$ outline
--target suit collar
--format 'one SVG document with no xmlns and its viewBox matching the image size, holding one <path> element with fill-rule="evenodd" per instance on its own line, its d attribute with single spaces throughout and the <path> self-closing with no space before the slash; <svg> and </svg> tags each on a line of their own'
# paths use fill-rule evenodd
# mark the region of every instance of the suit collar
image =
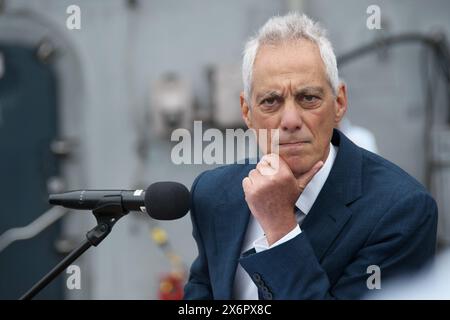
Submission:
<svg viewBox="0 0 450 320">
<path fill-rule="evenodd" d="M 336 157 L 335 163 L 328 179 L 327 182 L 335 187 L 336 193 L 344 204 L 349 204 L 361 196 L 362 190 L 362 154 L 361 149 L 352 142 L 341 132 L 336 129 L 333 131 L 332 144 L 339 146 L 339 151 Z"/>
<path fill-rule="evenodd" d="M 336 238 L 352 214 L 347 205 L 354 201 L 361 196 L 362 190 L 362 158 L 361 149 L 355 145 L 339 131 L 335 129 L 333 133 L 332 143 L 339 147 L 333 167 L 309 214 L 306 217 L 301 227 L 308 237 L 319 261 L 322 260 L 327 250 Z"/>
</svg>

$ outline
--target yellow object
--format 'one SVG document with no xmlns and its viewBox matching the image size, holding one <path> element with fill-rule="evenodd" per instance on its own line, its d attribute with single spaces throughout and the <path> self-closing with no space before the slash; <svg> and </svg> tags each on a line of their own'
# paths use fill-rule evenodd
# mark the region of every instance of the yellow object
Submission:
<svg viewBox="0 0 450 320">
<path fill-rule="evenodd" d="M 162 293 L 166 293 L 171 292 L 174 288 L 173 284 L 169 281 L 162 281 L 160 284 L 160 290 Z"/>
<path fill-rule="evenodd" d="M 161 228 L 157 227 L 153 227 L 151 231 L 151 236 L 154 241 L 159 245 L 163 245 L 163 244 L 167 243 L 167 236 L 166 231 Z"/>
</svg>

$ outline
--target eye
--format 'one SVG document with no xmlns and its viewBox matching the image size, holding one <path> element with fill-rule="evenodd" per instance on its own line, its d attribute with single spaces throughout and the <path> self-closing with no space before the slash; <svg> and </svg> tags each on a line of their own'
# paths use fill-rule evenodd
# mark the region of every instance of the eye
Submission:
<svg viewBox="0 0 450 320">
<path fill-rule="evenodd" d="M 304 95 L 303 97 L 303 101 L 308 102 L 308 103 L 315 102 L 318 98 L 316 96 L 312 95 Z"/>
<path fill-rule="evenodd" d="M 304 106 L 302 107 L 310 108 L 314 108 L 319 106 L 320 104 L 320 100 L 321 100 L 318 96 L 312 95 L 302 95 L 300 98 L 300 103 Z"/>
<path fill-rule="evenodd" d="M 261 105 L 265 107 L 271 107 L 275 106 L 278 102 L 279 99 L 276 97 L 270 97 L 261 101 Z"/>
</svg>

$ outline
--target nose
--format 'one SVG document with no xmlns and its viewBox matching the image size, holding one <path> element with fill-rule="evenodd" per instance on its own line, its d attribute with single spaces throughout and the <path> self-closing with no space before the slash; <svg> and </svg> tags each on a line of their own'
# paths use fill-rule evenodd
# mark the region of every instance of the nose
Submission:
<svg viewBox="0 0 450 320">
<path fill-rule="evenodd" d="M 301 116 L 300 110 L 299 109 L 294 102 L 286 101 L 282 112 L 280 126 L 280 130 L 281 130 L 287 133 L 291 133 L 296 132 L 296 131 L 301 129 L 303 122 Z"/>
</svg>

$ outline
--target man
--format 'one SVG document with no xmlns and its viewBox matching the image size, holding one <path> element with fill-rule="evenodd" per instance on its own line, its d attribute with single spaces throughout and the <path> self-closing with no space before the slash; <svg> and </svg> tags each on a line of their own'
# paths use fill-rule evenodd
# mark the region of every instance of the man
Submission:
<svg viewBox="0 0 450 320">
<path fill-rule="evenodd" d="M 322 29 L 304 15 L 290 14 L 283 17 L 273 17 L 262 27 L 256 37 L 248 42 L 244 53 L 243 66 L 244 90 L 240 98 L 243 118 L 248 126 L 258 132 L 262 129 L 279 129 L 278 157 L 270 147 L 257 165 L 230 165 L 201 174 L 193 184 L 191 216 L 193 225 L 193 235 L 198 245 L 198 256 L 192 265 L 189 280 L 185 288 L 185 299 L 348 299 L 359 298 L 369 292 L 371 271 L 379 268 L 381 280 L 423 265 L 434 253 L 436 237 L 437 211 L 435 202 L 421 185 L 398 167 L 378 156 L 356 146 L 335 128 L 345 114 L 347 103 L 346 86 L 339 83 L 335 54 Z M 269 141 L 269 146 L 273 146 L 276 141 Z"/>
</svg>

